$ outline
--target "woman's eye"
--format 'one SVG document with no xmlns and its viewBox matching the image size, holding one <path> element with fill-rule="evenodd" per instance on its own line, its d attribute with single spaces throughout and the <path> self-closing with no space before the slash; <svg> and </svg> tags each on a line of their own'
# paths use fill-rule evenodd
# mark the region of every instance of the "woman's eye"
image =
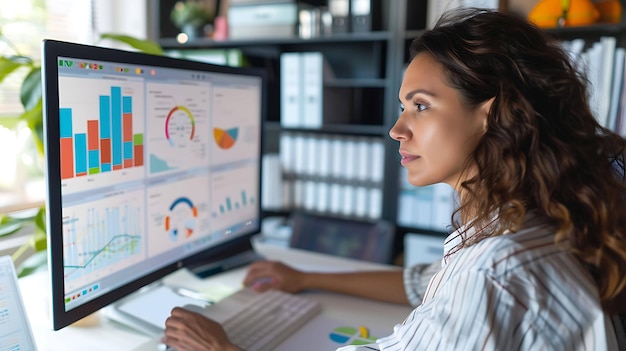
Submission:
<svg viewBox="0 0 626 351">
<path fill-rule="evenodd" d="M 416 108 L 419 112 L 423 111 L 427 109 L 427 106 L 425 104 L 419 103 L 415 103 Z"/>
</svg>

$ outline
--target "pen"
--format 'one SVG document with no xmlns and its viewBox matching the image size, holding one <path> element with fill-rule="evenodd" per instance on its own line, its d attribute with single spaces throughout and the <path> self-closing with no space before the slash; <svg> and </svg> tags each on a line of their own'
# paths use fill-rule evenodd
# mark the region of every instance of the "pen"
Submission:
<svg viewBox="0 0 626 351">
<path fill-rule="evenodd" d="M 359 327 L 359 332 L 362 338 L 367 338 L 369 337 L 369 333 L 368 328 L 362 325 L 360 326 Z"/>
</svg>

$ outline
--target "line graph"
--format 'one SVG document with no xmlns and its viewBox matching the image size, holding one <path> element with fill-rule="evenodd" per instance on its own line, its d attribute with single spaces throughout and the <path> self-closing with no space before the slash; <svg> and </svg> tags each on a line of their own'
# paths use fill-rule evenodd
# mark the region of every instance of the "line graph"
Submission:
<svg viewBox="0 0 626 351">
<path fill-rule="evenodd" d="M 94 202 L 87 208 L 79 206 L 65 208 L 63 212 L 63 240 L 64 270 L 66 291 L 70 291 L 75 287 L 79 287 L 95 281 L 103 276 L 130 266 L 146 257 L 143 247 L 145 233 L 144 229 L 142 201 L 144 190 L 126 193 L 115 194 Z"/>
<path fill-rule="evenodd" d="M 102 254 L 116 254 L 127 250 L 133 252 L 138 249 L 138 244 L 140 243 L 141 235 L 116 235 L 102 248 L 97 250 L 93 252 L 86 252 L 81 255 L 86 256 L 92 256 L 86 260 L 84 264 L 80 265 L 64 265 L 64 268 L 79 268 L 83 269 L 87 267 L 94 261 Z"/>
</svg>

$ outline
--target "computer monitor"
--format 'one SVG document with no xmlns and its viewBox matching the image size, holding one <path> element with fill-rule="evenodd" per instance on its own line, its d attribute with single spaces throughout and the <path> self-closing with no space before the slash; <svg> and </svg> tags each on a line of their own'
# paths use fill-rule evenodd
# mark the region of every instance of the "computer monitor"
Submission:
<svg viewBox="0 0 626 351">
<path fill-rule="evenodd" d="M 51 305 L 53 328 L 58 330 L 110 304 L 185 265 L 225 259 L 250 248 L 249 238 L 260 231 L 260 191 L 262 122 L 264 118 L 267 80 L 262 70 L 221 66 L 154 55 L 47 40 L 43 44 L 42 68 L 45 153 L 46 157 L 48 258 L 52 292 Z"/>
</svg>

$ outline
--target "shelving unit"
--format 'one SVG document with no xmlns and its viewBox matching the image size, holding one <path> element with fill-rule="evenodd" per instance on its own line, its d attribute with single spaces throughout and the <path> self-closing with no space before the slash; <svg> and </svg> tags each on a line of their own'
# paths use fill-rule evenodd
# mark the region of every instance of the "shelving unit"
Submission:
<svg viewBox="0 0 626 351">
<path fill-rule="evenodd" d="M 397 93 L 402 81 L 402 74 L 408 60 L 408 46 L 411 40 L 419 36 L 424 29 L 427 1 L 401 0 L 380 0 L 383 14 L 381 30 L 364 33 L 346 33 L 308 39 L 292 38 L 215 41 L 207 38 L 195 39 L 183 44 L 177 42 L 170 24 L 158 25 L 168 20 L 164 12 L 168 13 L 173 0 L 161 0 L 154 10 L 153 18 L 161 19 L 154 24 L 154 36 L 165 49 L 221 49 L 238 48 L 251 65 L 265 68 L 270 72 L 268 114 L 265 129 L 264 153 L 274 153 L 279 151 L 279 141 L 281 133 L 306 133 L 310 135 L 331 135 L 380 137 L 384 145 L 384 178 L 381 185 L 382 197 L 380 218 L 397 224 L 398 215 L 398 197 L 401 190 L 398 143 L 388 137 L 388 132 L 395 122 L 399 112 Z M 350 89 L 366 95 L 352 104 L 365 106 L 340 123 L 326 123 L 318 129 L 282 128 L 280 122 L 280 54 L 287 52 L 304 52 L 321 51 L 335 73 L 336 78 L 324 82 L 325 89 Z M 618 37 L 618 45 L 623 46 L 626 29 L 624 24 L 614 25 L 598 25 L 586 27 L 551 29 L 546 31 L 562 39 L 569 39 L 579 37 L 591 38 L 609 35 Z M 413 231 L 442 236 L 444 232 L 427 228 L 417 228 L 398 226 L 394 253 L 400 253 L 402 246 L 403 234 Z"/>
</svg>

